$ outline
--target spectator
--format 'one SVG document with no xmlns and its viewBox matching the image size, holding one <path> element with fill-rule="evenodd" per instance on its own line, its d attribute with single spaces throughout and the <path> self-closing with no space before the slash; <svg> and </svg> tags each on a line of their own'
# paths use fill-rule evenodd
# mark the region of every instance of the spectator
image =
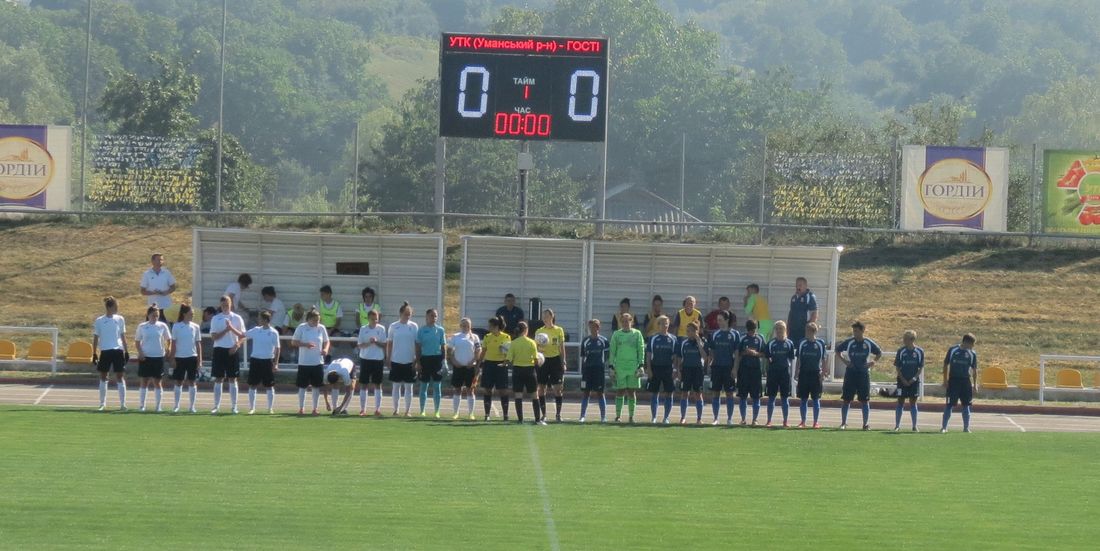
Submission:
<svg viewBox="0 0 1100 551">
<path fill-rule="evenodd" d="M 705 326 L 709 334 L 720 329 L 719 317 L 723 312 L 731 315 L 731 319 L 729 327 L 736 327 L 736 315 L 735 317 L 730 310 L 731 306 L 730 298 L 723 296 L 718 299 L 718 307 L 707 314 L 705 318 Z"/>
<path fill-rule="evenodd" d="M 226 288 L 224 294 L 230 297 L 234 306 L 234 311 L 239 314 L 247 311 L 247 307 L 242 301 L 242 293 L 249 288 L 252 283 L 252 279 L 249 273 L 241 273 L 237 278 L 235 282 L 230 283 Z"/>
<path fill-rule="evenodd" d="M 278 298 L 274 286 L 266 286 L 261 289 L 261 294 L 262 302 L 260 306 L 261 311 L 267 311 L 270 315 L 270 319 L 274 328 L 279 332 L 280 326 L 286 319 L 286 308 L 282 300 Z"/>
<path fill-rule="evenodd" d="M 651 307 L 650 311 L 646 313 L 641 322 L 638 329 L 643 332 L 645 337 L 649 338 L 661 332 L 658 323 L 660 317 L 665 315 L 662 310 L 663 308 L 663 298 L 659 295 L 654 295 L 651 301 Z"/>
<path fill-rule="evenodd" d="M 524 321 L 525 317 L 524 311 L 516 305 L 516 298 L 514 294 L 509 293 L 504 296 L 504 305 L 496 310 L 496 316 L 502 318 L 505 323 L 505 330 L 510 336 L 515 337 L 519 322 Z"/>
<path fill-rule="evenodd" d="M 622 325 L 622 318 L 624 314 L 628 314 L 632 315 L 630 311 L 631 303 L 629 298 L 623 298 L 619 304 L 619 311 L 613 315 L 611 326 L 612 326 L 612 331 L 618 330 Z"/>
<path fill-rule="evenodd" d="M 808 280 L 804 277 L 797 277 L 796 282 L 796 292 L 791 299 L 787 323 L 790 340 L 796 344 L 805 338 L 805 332 L 807 324 L 817 322 L 818 316 L 818 307 L 815 294 L 808 287 Z"/>
</svg>

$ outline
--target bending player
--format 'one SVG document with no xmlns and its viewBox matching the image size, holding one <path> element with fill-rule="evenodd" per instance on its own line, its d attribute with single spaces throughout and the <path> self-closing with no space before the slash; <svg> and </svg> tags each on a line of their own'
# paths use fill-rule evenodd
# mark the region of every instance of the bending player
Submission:
<svg viewBox="0 0 1100 551">
<path fill-rule="evenodd" d="M 702 424 L 704 366 L 707 361 L 707 347 L 701 334 L 699 321 L 693 321 L 687 325 L 685 338 L 678 343 L 675 358 L 676 366 L 681 376 L 680 425 L 686 424 L 686 416 L 688 401 L 692 400 L 695 406 L 696 414 L 696 424 Z"/>
<path fill-rule="evenodd" d="M 609 340 L 599 334 L 600 324 L 599 319 L 593 319 L 588 322 L 589 335 L 582 340 L 580 348 L 580 357 L 582 361 L 582 389 L 584 393 L 582 401 L 579 422 L 584 424 L 590 399 L 593 393 L 597 394 L 600 413 L 600 423 L 606 423 L 606 409 L 607 405 L 605 391 L 606 367 L 609 348 Z"/>
<path fill-rule="evenodd" d="M 895 432 L 899 432 L 905 402 L 908 398 L 910 405 L 910 414 L 913 432 L 918 432 L 918 399 L 920 392 L 920 380 L 924 365 L 924 351 L 915 345 L 917 335 L 914 330 L 906 330 L 903 335 L 903 346 L 897 350 L 894 361 L 898 386 L 897 393 L 897 404 L 895 412 Z"/>
<path fill-rule="evenodd" d="M 977 341 L 973 334 L 967 333 L 962 338 L 961 343 L 950 348 L 945 357 L 943 373 L 947 394 L 947 401 L 944 411 L 941 432 L 946 433 L 953 408 L 961 401 L 963 406 L 962 413 L 964 432 L 970 433 L 971 407 L 974 389 L 976 385 L 978 364 L 977 354 L 973 349 Z"/>
<path fill-rule="evenodd" d="M 675 356 L 677 341 L 676 337 L 670 333 L 670 321 L 667 316 L 661 315 L 656 319 L 657 333 L 650 338 L 646 353 L 646 366 L 647 388 L 651 394 L 651 405 L 652 423 L 658 423 L 657 411 L 659 400 L 663 406 L 663 423 L 668 425 L 675 389 L 675 379 L 679 378 L 675 370 Z M 660 396 L 664 391 L 664 398 Z"/>
<path fill-rule="evenodd" d="M 795 346 L 786 336 L 786 322 L 779 321 L 774 324 L 775 338 L 768 343 L 765 354 L 769 361 L 767 376 L 766 394 L 768 398 L 766 427 L 771 427 L 776 395 L 780 395 L 784 429 L 788 427 L 789 409 L 789 399 L 791 388 L 791 370 L 795 355 Z"/>
<path fill-rule="evenodd" d="M 735 376 L 733 370 L 737 350 L 741 337 L 740 333 L 731 327 L 732 315 L 729 311 L 719 311 L 715 317 L 718 330 L 713 333 L 708 343 L 712 399 L 713 425 L 718 425 L 722 393 L 725 393 L 726 401 L 727 425 L 732 425 L 734 406 Z"/>
<path fill-rule="evenodd" d="M 764 357 L 765 341 L 757 332 L 757 323 L 751 319 L 746 322 L 746 333 L 739 342 L 735 366 L 737 393 L 739 400 L 740 424 L 746 426 L 747 398 L 751 397 L 753 401 L 752 412 L 752 424 L 756 425 L 760 408 L 761 382 L 761 358 Z"/>
<path fill-rule="evenodd" d="M 624 402 L 628 405 L 629 422 L 633 423 L 637 400 L 636 394 L 640 381 L 640 377 L 645 361 L 645 343 L 641 332 L 633 328 L 633 315 L 626 314 L 621 317 L 622 326 L 620 330 L 613 332 L 610 341 L 610 352 L 611 366 L 616 384 L 616 422 L 620 421 Z"/>
<path fill-rule="evenodd" d="M 806 337 L 799 342 L 796 352 L 797 366 L 795 370 L 796 380 L 796 394 L 800 401 L 800 421 L 799 428 L 805 428 L 806 424 L 808 400 L 812 400 L 813 410 L 813 429 L 819 429 L 820 403 L 825 373 L 825 366 L 823 362 L 827 353 L 827 345 L 824 340 L 817 338 L 818 325 L 812 322 L 805 325 Z"/>
<path fill-rule="evenodd" d="M 846 367 L 842 390 L 842 418 L 840 429 L 847 429 L 847 418 L 851 402 L 855 398 L 862 403 L 863 430 L 870 430 L 869 419 L 870 407 L 869 403 L 870 391 L 870 370 L 881 357 L 882 353 L 880 348 L 873 340 L 864 337 L 865 326 L 859 321 L 852 323 L 853 336 L 843 342 L 837 347 L 836 356 Z"/>
<path fill-rule="evenodd" d="M 357 385 L 359 373 L 358 368 L 352 360 L 347 358 L 341 358 L 329 363 L 325 368 L 326 391 L 324 399 L 326 403 L 326 409 L 331 409 L 332 415 L 347 414 L 347 407 Z M 342 400 L 336 404 L 342 390 Z M 329 399 L 330 392 L 332 398 L 331 405 Z"/>
</svg>

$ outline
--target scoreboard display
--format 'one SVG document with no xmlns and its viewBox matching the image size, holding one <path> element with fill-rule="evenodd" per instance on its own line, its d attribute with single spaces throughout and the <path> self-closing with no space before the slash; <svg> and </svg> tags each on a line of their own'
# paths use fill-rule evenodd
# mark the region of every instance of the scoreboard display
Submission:
<svg viewBox="0 0 1100 551">
<path fill-rule="evenodd" d="M 603 142 L 606 136 L 608 76 L 608 42 L 606 38 L 571 38 L 445 33 L 441 36 L 440 59 L 440 136 L 529 140 L 556 140 Z"/>
</svg>

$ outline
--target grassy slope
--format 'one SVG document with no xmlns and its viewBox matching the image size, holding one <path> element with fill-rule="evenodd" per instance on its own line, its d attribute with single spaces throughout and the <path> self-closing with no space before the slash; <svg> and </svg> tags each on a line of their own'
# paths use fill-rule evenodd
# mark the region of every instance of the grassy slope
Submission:
<svg viewBox="0 0 1100 551">
<path fill-rule="evenodd" d="M 400 100 L 408 90 L 414 87 L 418 79 L 435 77 L 438 63 L 438 42 L 434 40 L 405 36 L 397 37 L 386 37 L 373 42 L 368 69 L 371 74 L 380 75 L 384 80 L 391 98 L 396 101 Z"/>
<path fill-rule="evenodd" d="M 1088 435 L 1031 433 L 919 434 L 686 430 L 643 427 L 553 426 L 544 428 L 388 420 L 97 414 L 90 411 L 2 408 L 0 471 L 8 473 L 0 502 L 6 512 L 0 519 L 5 548 L 213 548 L 328 547 L 339 544 L 378 548 L 548 548 L 549 538 L 532 455 L 538 453 L 549 507 L 562 548 L 585 548 L 597 541 L 615 541 L 621 548 L 720 547 L 732 540 L 769 547 L 790 547 L 795 536 L 816 542 L 815 548 L 893 547 L 929 549 L 967 542 L 969 548 L 1090 548 L 1094 543 L 1087 489 L 1100 483 L 1095 468 L 1068 472 L 1064 467 L 1100 453 L 1100 441 Z"/>
<path fill-rule="evenodd" d="M 916 329 L 934 361 L 966 330 L 978 334 L 983 364 L 1008 368 L 1011 380 L 1019 368 L 1037 365 L 1038 353 L 1096 353 L 1100 347 L 1100 334 L 1096 333 L 1087 299 L 1095 285 L 1100 258 L 1092 251 L 1007 249 L 985 250 L 908 245 L 851 251 L 842 256 L 839 323 L 858 318 L 868 323 L 869 333 L 885 348 L 895 347 L 904 328 Z M 0 248 L 6 257 L 0 269 L 0 325 L 53 325 L 62 328 L 62 343 L 88 335 L 90 321 L 100 310 L 100 296 L 109 292 L 122 299 L 123 313 L 129 319 L 141 319 L 144 302 L 138 293 L 138 282 L 153 249 L 167 253 L 168 263 L 184 291 L 189 289 L 191 266 L 191 229 L 169 226 L 145 228 L 109 225 L 38 224 L 0 230 Z M 458 281 L 450 278 L 447 288 L 448 320 L 456 320 Z M 1091 385 L 1094 366 L 1087 380 Z"/>
</svg>

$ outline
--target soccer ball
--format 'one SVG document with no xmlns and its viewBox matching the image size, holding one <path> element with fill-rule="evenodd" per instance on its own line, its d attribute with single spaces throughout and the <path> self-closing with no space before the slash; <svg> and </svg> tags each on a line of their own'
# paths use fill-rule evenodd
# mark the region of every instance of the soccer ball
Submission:
<svg viewBox="0 0 1100 551">
<path fill-rule="evenodd" d="M 840 357 L 845 361 L 850 361 L 848 352 L 847 351 L 843 351 L 840 353 Z"/>
<path fill-rule="evenodd" d="M 506 342 L 500 345 L 500 352 L 504 354 L 508 353 L 510 349 L 510 342 Z"/>
<path fill-rule="evenodd" d="M 549 336 L 544 333 L 537 333 L 535 339 L 536 343 L 541 346 L 546 346 L 549 342 Z"/>
<path fill-rule="evenodd" d="M 538 354 L 537 352 L 537 365 L 541 367 L 544 363 L 546 358 L 545 357 L 543 353 L 539 352 Z"/>
</svg>

